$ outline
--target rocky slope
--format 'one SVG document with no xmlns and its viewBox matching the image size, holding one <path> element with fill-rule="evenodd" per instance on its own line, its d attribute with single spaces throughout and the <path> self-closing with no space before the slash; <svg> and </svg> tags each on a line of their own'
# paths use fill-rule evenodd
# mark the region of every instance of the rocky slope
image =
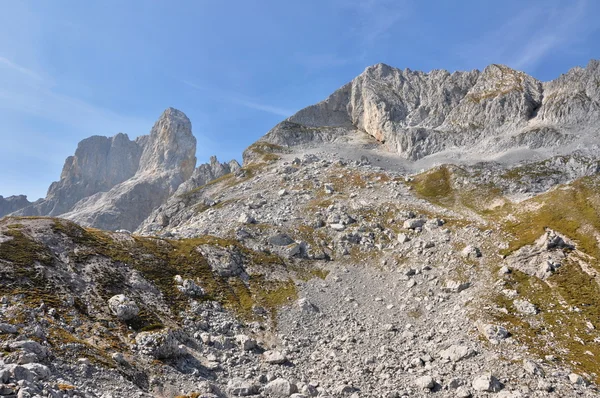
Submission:
<svg viewBox="0 0 600 398">
<path fill-rule="evenodd" d="M 592 62 L 547 84 L 502 66 L 491 66 L 483 72 L 412 72 L 376 65 L 322 102 L 287 119 L 244 152 L 244 165 L 216 161 L 193 169 L 189 121 L 177 111 L 168 110 L 149 135 L 136 141 L 142 150 L 132 176 L 105 174 L 91 190 L 104 189 L 78 200 L 66 215 L 84 226 L 60 218 L 8 216 L 0 221 L 0 396 L 156 397 L 203 398 L 246 396 L 303 398 L 308 397 L 598 397 L 600 328 L 600 162 L 594 144 L 582 145 L 596 135 L 598 93 L 593 83 L 599 64 Z M 112 216 L 132 223 L 136 233 L 104 231 L 87 226 L 110 221 Z M 73 171 L 91 157 L 68 161 Z M 151 193 L 162 197 L 147 206 Z M 480 162 L 476 153 L 493 153 Z"/>
</svg>

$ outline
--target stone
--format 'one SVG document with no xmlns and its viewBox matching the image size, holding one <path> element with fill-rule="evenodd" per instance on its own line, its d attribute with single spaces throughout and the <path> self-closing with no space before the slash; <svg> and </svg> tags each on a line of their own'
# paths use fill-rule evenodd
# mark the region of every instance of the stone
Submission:
<svg viewBox="0 0 600 398">
<path fill-rule="evenodd" d="M 265 361 L 266 362 L 270 364 L 282 364 L 286 362 L 287 362 L 287 357 L 279 351 L 273 350 L 268 350 L 263 353 L 263 357 Z"/>
<path fill-rule="evenodd" d="M 403 227 L 405 229 L 414 229 L 421 228 L 424 224 L 425 226 L 426 220 L 424 219 L 420 219 L 414 218 L 416 219 L 409 219 L 405 221 L 404 220 Z"/>
<path fill-rule="evenodd" d="M 112 297 L 108 300 L 108 305 L 111 312 L 118 318 L 123 321 L 128 321 L 134 319 L 139 313 L 139 308 L 135 302 L 131 299 L 123 294 L 119 294 Z"/>
<path fill-rule="evenodd" d="M 287 246 L 292 244 L 296 242 L 292 238 L 286 234 L 278 234 L 272 236 L 268 239 L 269 243 L 270 244 L 274 246 Z"/>
<path fill-rule="evenodd" d="M 540 365 L 533 361 L 528 359 L 523 360 L 523 367 L 527 373 L 531 374 L 532 375 L 544 377 L 545 373 Z"/>
<path fill-rule="evenodd" d="M 575 373 L 571 373 L 568 377 L 570 382 L 575 385 L 580 385 L 582 386 L 587 385 L 587 381 L 580 375 Z"/>
<path fill-rule="evenodd" d="M 482 256 L 481 252 L 479 248 L 471 245 L 467 245 L 461 252 L 461 255 L 465 258 L 477 258 Z"/>
<path fill-rule="evenodd" d="M 400 243 L 405 243 L 409 241 L 410 241 L 410 239 L 407 235 L 403 233 L 399 233 L 397 237 L 397 241 Z"/>
<path fill-rule="evenodd" d="M 521 299 L 517 299 L 513 301 L 513 304 L 516 310 L 522 314 L 527 315 L 536 315 L 539 311 L 539 310 L 535 305 L 530 302 L 526 300 Z"/>
<path fill-rule="evenodd" d="M 508 331 L 502 326 L 498 325 L 481 323 L 477 323 L 477 326 L 481 334 L 493 344 L 497 344 L 508 337 L 509 335 Z"/>
<path fill-rule="evenodd" d="M 4 323 L 0 323 L 0 334 L 16 334 L 18 330 L 17 327 L 11 324 Z"/>
<path fill-rule="evenodd" d="M 180 355 L 181 351 L 179 348 L 179 342 L 176 336 L 176 333 L 170 329 L 166 329 L 155 332 L 142 332 L 136 335 L 135 340 L 140 352 L 156 359 L 165 359 L 174 358 Z"/>
<path fill-rule="evenodd" d="M 246 213 L 243 213 L 239 216 L 238 221 L 239 223 L 246 224 L 255 224 L 256 222 L 256 220 L 250 214 Z"/>
<path fill-rule="evenodd" d="M 286 379 L 282 378 L 277 378 L 267 384 L 264 388 L 264 392 L 266 396 L 272 397 L 276 397 L 287 398 L 294 393 L 298 392 L 297 391 L 296 385 L 293 384 Z"/>
<path fill-rule="evenodd" d="M 197 283 L 190 279 L 183 279 L 180 284 L 178 282 L 177 289 L 184 294 L 191 297 L 201 297 L 205 295 L 204 289 L 196 284 Z"/>
<path fill-rule="evenodd" d="M 421 389 L 431 389 L 435 386 L 435 382 L 433 378 L 430 376 L 426 375 L 418 378 L 414 381 L 415 386 Z"/>
<path fill-rule="evenodd" d="M 453 280 L 447 280 L 442 290 L 449 293 L 459 293 L 465 290 L 471 286 L 471 282 L 461 282 Z"/>
<path fill-rule="evenodd" d="M 234 396 L 248 396 L 257 394 L 258 389 L 256 385 L 250 381 L 239 378 L 235 378 L 230 380 L 227 384 L 227 389 L 230 394 Z"/>
<path fill-rule="evenodd" d="M 257 347 L 257 341 L 252 338 L 248 336 L 242 334 L 240 335 L 236 335 L 235 338 L 238 344 L 241 346 L 242 350 L 246 351 L 250 351 Z"/>
<path fill-rule="evenodd" d="M 484 392 L 499 392 L 503 387 L 499 380 L 494 376 L 490 373 L 486 373 L 476 377 L 472 382 L 472 386 L 474 390 Z"/>
<path fill-rule="evenodd" d="M 471 348 L 467 346 L 461 345 L 453 345 L 448 348 L 444 350 L 439 353 L 440 358 L 452 361 L 457 362 L 463 359 L 469 358 L 475 355 L 475 351 Z"/>
<path fill-rule="evenodd" d="M 463 386 L 460 387 L 456 389 L 455 396 L 457 398 L 468 398 L 472 396 L 471 391 L 467 388 Z"/>
<path fill-rule="evenodd" d="M 311 313 L 312 312 L 318 312 L 318 308 L 313 304 L 306 298 L 300 298 L 297 302 L 299 309 L 303 312 Z"/>
<path fill-rule="evenodd" d="M 197 248 L 206 260 L 213 271 L 219 275 L 225 277 L 239 276 L 245 274 L 245 270 L 243 266 L 243 255 L 234 247 L 221 247 L 214 245 L 205 244 L 199 246 Z"/>
</svg>

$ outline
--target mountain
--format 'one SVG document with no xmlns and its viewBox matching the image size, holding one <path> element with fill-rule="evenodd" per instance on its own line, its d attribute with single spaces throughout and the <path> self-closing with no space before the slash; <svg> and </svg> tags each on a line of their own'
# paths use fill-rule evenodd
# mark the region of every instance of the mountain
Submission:
<svg viewBox="0 0 600 398">
<path fill-rule="evenodd" d="M 0 396 L 158 397 L 213 398 L 245 396 L 298 398 L 315 397 L 596 397 L 600 395 L 600 160 L 598 149 L 598 61 L 545 83 L 503 66 L 493 65 L 480 72 L 413 72 L 376 64 L 327 99 L 283 121 L 244 151 L 244 163 L 211 161 L 195 168 L 195 142 L 188 117 L 173 109 L 166 110 L 149 134 L 130 142 L 125 135 L 84 140 L 47 198 L 0 220 Z M 22 217 L 19 213 L 50 211 L 64 212 L 58 217 Z"/>
<path fill-rule="evenodd" d="M 161 116 L 148 135 L 139 137 L 132 142 L 125 133 L 109 137 L 93 136 L 80 142 L 74 156 L 67 157 L 59 181 L 52 184 L 45 199 L 19 210 L 15 209 L 15 215 L 26 216 L 59 216 L 76 221 L 81 224 L 109 230 L 124 229 L 134 230 L 154 210 L 168 199 L 185 181 L 190 188 L 197 181 L 205 181 L 217 172 L 229 172 L 228 164 L 223 171 L 218 169 L 222 166 L 215 159 L 208 165 L 195 169 L 196 140 L 191 131 L 191 121 L 181 112 L 170 107 Z"/>
<path fill-rule="evenodd" d="M 335 92 L 323 102 L 305 108 L 272 129 L 261 141 L 284 146 L 310 145 L 320 142 L 329 142 L 357 132 L 365 132 L 388 150 L 413 161 L 437 154 L 443 154 L 442 159 L 493 157 L 521 148 L 529 149 L 519 160 L 527 159 L 534 152 L 543 157 L 553 154 L 567 154 L 577 149 L 592 146 L 595 156 L 597 152 L 598 127 L 595 123 L 600 115 L 600 62 L 593 60 L 584 68 L 575 68 L 555 80 L 543 83 L 530 76 L 502 65 L 490 65 L 482 71 L 450 73 L 441 69 L 427 73 L 393 68 L 383 64 L 368 67 L 361 75 Z"/>
<path fill-rule="evenodd" d="M 26 195 L 20 195 L 12 196 L 5 198 L 0 195 L 0 218 L 7 214 L 14 212 L 31 204 L 27 199 Z"/>
</svg>

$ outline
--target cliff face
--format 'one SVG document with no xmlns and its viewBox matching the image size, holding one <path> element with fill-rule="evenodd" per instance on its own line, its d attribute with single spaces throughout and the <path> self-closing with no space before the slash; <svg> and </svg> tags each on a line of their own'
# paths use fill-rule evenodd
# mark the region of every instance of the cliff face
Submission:
<svg viewBox="0 0 600 398">
<path fill-rule="evenodd" d="M 16 195 L 5 198 L 0 195 L 0 217 L 18 210 L 27 206 L 31 204 L 27 199 L 26 195 Z"/>
<path fill-rule="evenodd" d="M 112 138 L 93 136 L 80 142 L 74 156 L 67 157 L 59 181 L 52 184 L 45 199 L 16 212 L 17 215 L 38 215 L 61 216 L 83 224 L 105 229 L 134 229 L 154 209 L 167 200 L 185 180 L 191 176 L 195 166 L 196 140 L 192 134 L 190 120 L 181 112 L 169 107 L 156 122 L 148 136 L 142 136 L 132 142 L 125 134 L 118 134 Z"/>
<path fill-rule="evenodd" d="M 429 73 L 401 70 L 380 64 L 367 68 L 361 75 L 335 92 L 323 102 L 305 108 L 278 125 L 264 137 L 263 141 L 285 146 L 310 145 L 320 142 L 332 141 L 342 136 L 361 131 L 373 137 L 388 149 L 412 161 L 452 148 L 466 152 L 495 153 L 520 146 L 532 148 L 545 148 L 557 144 L 572 143 L 580 138 L 572 134 L 575 127 L 578 131 L 594 129 L 594 123 L 600 115 L 600 69 L 598 61 L 591 61 L 586 68 L 576 68 L 550 82 L 543 83 L 526 74 L 502 65 L 489 65 L 484 71 L 458 72 L 451 73 L 438 69 Z"/>
</svg>

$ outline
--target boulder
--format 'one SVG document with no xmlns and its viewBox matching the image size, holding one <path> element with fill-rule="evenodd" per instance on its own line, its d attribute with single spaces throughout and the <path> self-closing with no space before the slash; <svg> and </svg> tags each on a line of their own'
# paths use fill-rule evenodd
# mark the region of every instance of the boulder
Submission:
<svg viewBox="0 0 600 398">
<path fill-rule="evenodd" d="M 180 355 L 179 342 L 174 331 L 168 329 L 155 332 L 142 332 L 136 335 L 135 340 L 139 351 L 144 354 L 157 359 L 167 359 L 176 357 Z"/>
<path fill-rule="evenodd" d="M 283 398 L 288 398 L 293 394 L 297 392 L 296 385 L 283 378 L 278 378 L 268 383 L 264 388 L 264 394 L 270 397 Z"/>
</svg>

